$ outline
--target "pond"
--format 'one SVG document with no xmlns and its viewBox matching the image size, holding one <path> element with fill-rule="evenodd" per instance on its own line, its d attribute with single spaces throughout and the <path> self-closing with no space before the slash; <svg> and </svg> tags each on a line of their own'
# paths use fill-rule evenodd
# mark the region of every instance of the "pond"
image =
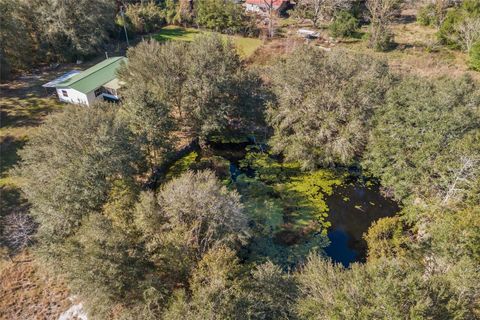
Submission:
<svg viewBox="0 0 480 320">
<path fill-rule="evenodd" d="M 329 208 L 329 221 L 332 223 L 327 235 L 332 243 L 325 249 L 326 254 L 334 261 L 340 263 L 346 266 L 353 262 L 364 262 L 366 258 L 367 246 L 363 236 L 373 222 L 381 218 L 395 215 L 399 210 L 398 204 L 394 201 L 383 197 L 377 184 L 366 182 L 358 182 L 335 188 L 333 194 L 327 198 L 327 204 Z"/>
<path fill-rule="evenodd" d="M 188 169 L 196 170 L 208 168 L 214 170 L 226 186 L 239 192 L 245 204 L 245 208 L 251 219 L 252 237 L 250 244 L 240 253 L 244 261 L 261 263 L 270 260 L 287 268 L 295 267 L 312 250 L 322 251 L 335 262 L 340 263 L 347 267 L 353 262 L 365 262 L 367 248 L 363 236 L 373 222 L 381 218 L 394 215 L 399 209 L 394 201 L 384 198 L 379 191 L 378 185 L 361 177 L 355 177 L 346 170 L 320 169 L 310 172 L 301 171 L 299 164 L 283 162 L 281 158 L 272 156 L 265 152 L 266 146 L 253 146 L 250 141 L 231 143 L 210 142 L 203 150 L 199 148 L 185 156 L 172 165 L 166 177 L 171 178 Z"/>
</svg>

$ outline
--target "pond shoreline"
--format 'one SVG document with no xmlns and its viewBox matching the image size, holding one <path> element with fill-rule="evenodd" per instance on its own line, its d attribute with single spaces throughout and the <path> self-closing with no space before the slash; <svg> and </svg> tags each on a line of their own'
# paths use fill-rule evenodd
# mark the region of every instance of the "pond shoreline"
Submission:
<svg viewBox="0 0 480 320">
<path fill-rule="evenodd" d="M 359 171 L 343 169 L 321 169 L 311 172 L 301 171 L 299 167 L 282 161 L 282 157 L 273 157 L 263 151 L 266 147 L 252 144 L 250 140 L 241 142 L 225 143 L 214 141 L 206 142 L 202 148 L 198 141 L 194 141 L 173 155 L 167 162 L 155 169 L 147 187 L 154 190 L 164 181 L 187 170 L 213 169 L 227 187 L 236 189 L 241 195 L 251 216 L 255 234 L 250 245 L 246 250 L 246 260 L 256 261 L 273 260 L 280 264 L 291 266 L 302 260 L 310 249 L 322 252 L 336 263 L 340 263 L 347 267 L 354 262 L 365 262 L 367 249 L 363 235 L 374 222 L 381 218 L 395 215 L 399 210 L 398 204 L 382 195 L 378 183 L 361 175 Z"/>
</svg>

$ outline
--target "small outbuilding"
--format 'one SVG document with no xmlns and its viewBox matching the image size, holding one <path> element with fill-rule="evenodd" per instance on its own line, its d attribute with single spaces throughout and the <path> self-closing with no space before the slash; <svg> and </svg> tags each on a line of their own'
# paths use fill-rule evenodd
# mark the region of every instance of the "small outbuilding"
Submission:
<svg viewBox="0 0 480 320">
<path fill-rule="evenodd" d="M 118 91 L 120 87 L 120 83 L 117 77 L 117 69 L 121 66 L 122 62 L 126 63 L 127 59 L 123 57 L 108 58 L 97 64 L 81 72 L 77 71 L 71 71 L 52 81 L 42 86 L 46 88 L 55 88 L 60 101 L 77 104 L 81 104 L 89 106 L 99 99 L 106 100 L 115 101 L 119 100 L 119 95 Z"/>
</svg>

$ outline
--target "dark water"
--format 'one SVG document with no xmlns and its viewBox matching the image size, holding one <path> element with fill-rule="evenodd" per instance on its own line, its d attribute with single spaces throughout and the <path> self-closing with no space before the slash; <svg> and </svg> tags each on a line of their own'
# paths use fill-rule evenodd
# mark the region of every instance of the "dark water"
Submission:
<svg viewBox="0 0 480 320">
<path fill-rule="evenodd" d="M 332 226 L 328 233 L 331 244 L 325 250 L 328 256 L 334 261 L 342 264 L 347 267 L 354 262 L 365 262 L 367 251 L 367 245 L 363 237 L 372 223 L 381 218 L 395 215 L 399 210 L 397 203 L 382 196 L 379 190 L 378 185 L 374 184 L 368 187 L 359 182 L 339 187 L 334 190 L 333 195 L 327 198 L 327 203 L 329 207 L 329 217 L 326 219 L 331 222 Z"/>
<path fill-rule="evenodd" d="M 339 228 L 329 232 L 328 236 L 331 243 L 326 249 L 325 247 L 325 253 L 333 260 L 338 263 L 342 263 L 346 267 L 348 267 L 350 263 L 357 261 L 359 256 L 359 252 L 355 250 L 350 247 L 349 242 L 351 238 L 345 230 Z"/>
<path fill-rule="evenodd" d="M 328 234 L 331 244 L 325 250 L 326 254 L 335 262 L 340 263 L 347 267 L 354 262 L 365 262 L 367 251 L 367 245 L 363 237 L 373 222 L 381 218 L 395 215 L 399 210 L 397 203 L 382 196 L 376 183 L 365 183 L 361 178 L 357 180 L 352 178 L 350 182 L 335 188 L 333 194 L 326 199 L 329 210 L 329 215 L 327 220 L 332 224 Z M 255 177 L 255 172 L 249 169 L 239 169 L 239 161 L 245 157 L 246 153 L 245 147 L 252 142 L 246 142 L 244 143 L 211 143 L 210 146 L 214 154 L 223 157 L 229 161 L 229 171 L 231 179 L 235 181 L 240 174 L 245 174 L 250 177 Z"/>
</svg>

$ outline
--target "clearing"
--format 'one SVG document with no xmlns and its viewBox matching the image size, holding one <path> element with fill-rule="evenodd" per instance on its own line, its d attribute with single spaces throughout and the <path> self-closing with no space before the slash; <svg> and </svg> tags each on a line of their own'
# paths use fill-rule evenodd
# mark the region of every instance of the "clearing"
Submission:
<svg viewBox="0 0 480 320">
<path fill-rule="evenodd" d="M 51 74 L 41 74 L 21 77 L 14 81 L 6 83 L 0 85 L 0 104 L 1 108 L 0 115 L 0 177 L 1 207 L 0 216 L 3 216 L 13 211 L 24 209 L 25 203 L 19 192 L 17 179 L 11 175 L 10 171 L 18 160 L 18 150 L 22 148 L 32 131 L 37 125 L 41 124 L 46 115 L 61 108 L 55 97 L 48 96 L 41 86 L 41 84 L 47 82 Z"/>
<path fill-rule="evenodd" d="M 161 42 L 172 40 L 179 41 L 191 41 L 197 36 L 201 34 L 208 34 L 213 32 L 209 31 L 191 28 L 186 28 L 175 26 L 166 26 L 153 36 L 154 39 Z M 250 38 L 239 36 L 221 35 L 224 37 L 228 38 L 232 40 L 236 46 L 239 52 L 243 57 L 248 58 L 262 45 L 263 41 L 257 38 Z"/>
</svg>

